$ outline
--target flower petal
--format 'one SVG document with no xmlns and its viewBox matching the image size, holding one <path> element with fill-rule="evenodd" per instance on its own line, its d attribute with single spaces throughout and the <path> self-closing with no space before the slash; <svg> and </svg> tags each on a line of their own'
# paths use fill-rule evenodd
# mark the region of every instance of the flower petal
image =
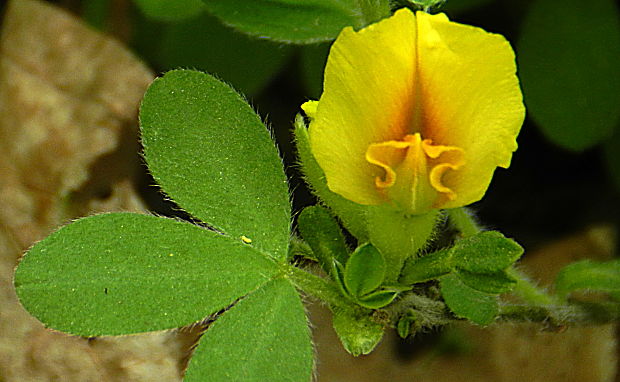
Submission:
<svg viewBox="0 0 620 382">
<path fill-rule="evenodd" d="M 316 113 L 319 101 L 308 101 L 301 105 L 302 109 L 308 117 L 308 118 L 313 119 L 315 118 Z"/>
<path fill-rule="evenodd" d="M 442 14 L 433 16 L 419 11 L 416 15 L 418 31 L 418 74 L 423 114 L 422 135 L 425 139 L 430 139 L 436 144 L 459 147 L 464 151 L 466 164 L 457 171 L 441 171 L 431 176 L 436 178 L 443 174 L 443 184 L 450 184 L 457 197 L 446 202 L 442 207 L 449 208 L 470 204 L 482 198 L 491 180 L 495 167 L 500 166 L 506 168 L 510 164 L 512 153 L 517 148 L 516 137 L 523 121 L 525 112 L 516 72 L 515 58 L 511 46 L 502 35 L 489 33 L 479 28 L 451 22 Z"/>
<path fill-rule="evenodd" d="M 394 186 L 396 179 L 396 173 L 393 169 L 402 163 L 406 157 L 409 149 L 413 145 L 409 142 L 403 141 L 385 141 L 387 142 L 374 143 L 369 146 L 366 153 L 366 158 L 369 163 L 376 165 L 382 168 L 385 172 L 385 176 L 377 176 L 375 179 L 375 185 L 379 190 Z"/>
<path fill-rule="evenodd" d="M 302 106 L 311 119 L 309 134 L 312 153 L 325 174 L 329 189 L 356 203 L 370 205 L 386 203 L 414 214 L 424 213 L 437 208 L 454 208 L 475 202 L 485 194 L 496 166 L 509 167 L 512 153 L 517 147 L 516 138 L 524 118 L 524 109 L 515 67 L 514 52 L 503 37 L 478 28 L 451 22 L 445 15 L 433 15 L 401 9 L 393 16 L 357 32 L 350 28 L 343 30 L 332 47 L 325 71 L 324 92 L 319 102 L 311 101 Z"/>
<path fill-rule="evenodd" d="M 310 124 L 309 133 L 312 151 L 317 161 L 325 173 L 329 188 L 348 199 L 361 204 L 379 204 L 385 201 L 377 190 L 375 184 L 376 177 L 385 175 L 381 167 L 372 164 L 365 159 L 366 152 L 371 143 L 399 140 L 408 133 L 411 126 L 415 102 L 416 36 L 415 16 L 409 10 L 400 10 L 390 17 L 357 32 L 350 28 L 344 29 L 332 46 L 325 71 L 324 91 L 319 102 L 314 119 Z"/>
</svg>

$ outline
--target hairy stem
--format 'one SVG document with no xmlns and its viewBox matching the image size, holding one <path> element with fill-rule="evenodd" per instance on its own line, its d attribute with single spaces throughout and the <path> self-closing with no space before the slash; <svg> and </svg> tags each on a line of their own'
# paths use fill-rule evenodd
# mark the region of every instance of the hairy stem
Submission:
<svg viewBox="0 0 620 382">
<path fill-rule="evenodd" d="M 615 322 L 620 319 L 620 304 L 608 302 L 593 302 L 574 301 L 567 304 L 561 305 L 538 306 L 509 304 L 502 306 L 498 320 L 514 322 L 532 322 L 543 323 L 552 328 L 559 328 L 566 326 L 600 325 Z"/>
<path fill-rule="evenodd" d="M 296 287 L 305 293 L 326 303 L 331 307 L 335 307 L 349 309 L 356 309 L 357 307 L 345 298 L 334 284 L 324 278 L 318 276 L 303 269 L 293 266 L 289 266 L 286 270 L 286 275 Z"/>
<path fill-rule="evenodd" d="M 594 302 L 572 301 L 566 304 L 537 305 L 525 304 L 503 304 L 500 308 L 500 313 L 497 319 L 498 322 L 530 322 L 543 324 L 546 330 L 559 330 L 566 326 L 576 326 L 601 325 L 616 322 L 620 319 L 620 304 L 612 302 Z M 410 293 L 405 295 L 399 300 L 384 310 L 389 314 L 391 323 L 394 327 L 403 315 L 411 311 L 415 312 L 416 322 L 416 329 L 420 329 L 446 325 L 461 320 L 453 315 L 443 301 L 414 293 Z"/>
<path fill-rule="evenodd" d="M 513 267 L 512 267 L 507 270 L 508 274 L 517 280 L 517 283 L 512 293 L 516 295 L 524 301 L 535 306 L 540 306 L 551 305 L 555 303 L 554 298 L 548 294 L 542 289 L 538 287 L 531 281 L 528 278 L 525 274 Z"/>
<path fill-rule="evenodd" d="M 466 207 L 460 207 L 462 208 L 457 208 L 446 210 L 449 218 L 450 223 L 465 236 L 471 236 L 476 234 L 482 231 L 482 227 L 478 224 L 473 215 Z"/>
</svg>

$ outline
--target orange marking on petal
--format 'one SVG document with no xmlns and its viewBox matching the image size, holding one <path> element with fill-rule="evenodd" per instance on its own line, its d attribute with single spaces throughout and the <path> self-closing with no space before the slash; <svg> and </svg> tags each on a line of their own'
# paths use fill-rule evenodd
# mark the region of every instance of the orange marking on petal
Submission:
<svg viewBox="0 0 620 382">
<path fill-rule="evenodd" d="M 435 199 L 440 195 L 433 195 L 431 190 L 442 194 L 450 201 L 457 199 L 457 194 L 451 186 L 444 183 L 444 175 L 450 170 L 457 170 L 463 166 L 465 162 L 463 149 L 454 146 L 434 145 L 430 139 L 422 139 L 419 133 L 405 135 L 401 141 L 388 141 L 371 144 L 366 152 L 366 159 L 369 163 L 379 166 L 384 172 L 383 176 L 376 176 L 375 184 L 381 194 L 387 196 L 387 189 L 394 186 L 396 182 L 400 182 L 399 191 L 390 191 L 390 197 L 396 197 L 405 200 L 410 200 L 412 204 L 427 204 L 422 200 L 430 201 Z M 411 183 L 408 187 L 410 196 L 405 196 L 402 192 L 404 184 L 402 182 Z"/>
<path fill-rule="evenodd" d="M 438 191 L 446 195 L 449 200 L 455 200 L 457 195 L 454 190 L 446 186 L 442 182 L 442 178 L 446 171 L 450 170 L 457 170 L 459 166 L 452 165 L 452 164 L 445 163 L 436 166 L 432 169 L 429 176 L 430 182 L 432 187 Z"/>
<path fill-rule="evenodd" d="M 407 149 L 412 143 L 401 141 L 385 141 L 387 142 L 374 143 L 369 146 L 366 152 L 366 160 L 370 163 L 381 167 L 385 172 L 383 177 L 377 176 L 375 179 L 375 183 L 378 188 L 383 189 L 393 186 L 396 181 L 396 175 L 394 168 L 402 162 L 406 158 Z"/>
<path fill-rule="evenodd" d="M 455 191 L 443 183 L 443 175 L 449 170 L 457 170 L 465 164 L 464 152 L 461 148 L 453 146 L 433 145 L 431 140 L 427 139 L 422 142 L 424 151 L 432 161 L 430 165 L 432 168 L 429 175 L 429 180 L 432 187 L 439 192 L 444 194 L 450 200 L 455 200 L 457 196 Z"/>
</svg>

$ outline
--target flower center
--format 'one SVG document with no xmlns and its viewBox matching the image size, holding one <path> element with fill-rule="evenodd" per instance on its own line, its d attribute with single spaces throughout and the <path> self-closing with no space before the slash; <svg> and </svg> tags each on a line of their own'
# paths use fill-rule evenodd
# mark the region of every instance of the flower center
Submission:
<svg viewBox="0 0 620 382">
<path fill-rule="evenodd" d="M 366 161 L 379 167 L 384 171 L 375 177 L 375 184 L 378 192 L 402 207 L 418 211 L 433 208 L 439 208 L 444 201 L 456 199 L 457 195 L 444 176 L 450 170 L 457 170 L 465 164 L 464 152 L 461 148 L 453 146 L 436 145 L 429 139 L 422 139 L 420 133 L 406 135 L 401 141 L 388 141 L 370 144 L 366 152 Z"/>
</svg>

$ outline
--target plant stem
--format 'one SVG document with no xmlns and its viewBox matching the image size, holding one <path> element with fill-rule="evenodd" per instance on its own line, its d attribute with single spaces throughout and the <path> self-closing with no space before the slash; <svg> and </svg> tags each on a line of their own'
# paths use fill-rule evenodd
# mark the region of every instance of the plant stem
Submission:
<svg viewBox="0 0 620 382">
<path fill-rule="evenodd" d="M 421 328 L 430 328 L 449 324 L 457 320 L 443 301 L 436 300 L 423 295 L 412 292 L 403 295 L 393 304 L 388 306 L 384 309 L 390 316 L 392 325 L 396 325 L 398 321 L 409 309 L 416 313 L 416 324 Z"/>
<path fill-rule="evenodd" d="M 517 323 L 522 322 L 529 322 L 543 324 L 546 330 L 560 330 L 567 326 L 605 325 L 620 320 L 620 304 L 615 302 L 598 302 L 572 301 L 566 304 L 535 305 L 527 304 L 501 304 L 498 321 Z M 416 322 L 419 330 L 445 325 L 462 320 L 455 317 L 444 303 L 425 296 L 412 293 L 403 295 L 400 300 L 389 306 L 384 310 L 389 314 L 391 323 L 394 327 L 400 318 L 409 310 L 414 310 L 416 317 Z"/>
<path fill-rule="evenodd" d="M 539 306 L 508 304 L 501 307 L 499 318 L 501 320 L 513 322 L 532 322 L 545 323 L 551 328 L 560 328 L 564 326 L 587 325 L 600 325 L 615 322 L 620 318 L 620 304 L 608 302 L 590 302 L 577 301 L 564 305 L 559 305 Z"/>
<path fill-rule="evenodd" d="M 555 304 L 555 299 L 543 290 L 532 283 L 525 274 L 513 267 L 510 267 L 507 271 L 507 273 L 518 281 L 513 292 L 516 295 L 526 302 L 536 306 L 543 306 Z"/>
<path fill-rule="evenodd" d="M 471 236 L 476 234 L 482 231 L 482 227 L 478 224 L 473 215 L 466 207 L 460 207 L 462 208 L 457 208 L 446 210 L 450 221 L 464 236 Z"/>
<path fill-rule="evenodd" d="M 326 303 L 331 307 L 349 308 L 356 309 L 357 307 L 350 302 L 342 295 L 334 284 L 325 279 L 307 271 L 291 265 L 286 270 L 286 274 L 296 287 L 305 293 L 318 299 Z"/>
</svg>

